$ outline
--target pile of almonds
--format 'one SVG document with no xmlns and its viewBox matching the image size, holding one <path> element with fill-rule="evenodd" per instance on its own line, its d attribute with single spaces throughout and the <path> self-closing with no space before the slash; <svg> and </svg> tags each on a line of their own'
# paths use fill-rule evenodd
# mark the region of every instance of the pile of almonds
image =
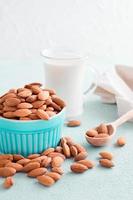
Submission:
<svg viewBox="0 0 133 200">
<path fill-rule="evenodd" d="M 47 120 L 58 113 L 64 108 L 66 104 L 65 103 L 62 99 L 57 96 L 55 90 L 51 89 L 46 89 L 41 88 L 42 84 L 38 83 L 31 83 L 27 85 L 26 85 L 22 88 L 14 89 L 10 89 L 7 93 L 0 97 L 0 116 L 6 118 L 20 120 L 31 120 L 42 119 Z"/>
<path fill-rule="evenodd" d="M 90 137 L 101 138 L 108 137 L 110 135 L 110 131 L 108 130 L 108 126 L 107 125 L 102 123 L 103 124 L 101 124 L 97 127 L 93 129 L 88 130 L 86 133 L 87 136 Z"/>
<path fill-rule="evenodd" d="M 36 178 L 36 180 L 40 183 L 45 186 L 51 186 L 57 181 L 60 179 L 64 172 L 62 168 L 62 165 L 66 158 L 72 158 L 74 159 L 74 163 L 70 166 L 71 171 L 75 173 L 82 173 L 89 169 L 92 169 L 95 165 L 93 161 L 89 160 L 86 159 L 88 155 L 88 154 L 85 148 L 79 144 L 75 143 L 71 137 L 63 137 L 60 142 L 59 146 L 55 148 L 49 148 L 41 153 L 42 154 L 32 154 L 27 157 L 26 158 L 19 154 L 1 154 L 0 157 L 0 175 L 1 177 L 5 177 L 5 180 L 3 186 L 6 188 L 10 188 L 14 183 L 12 176 L 16 174 L 14 173 L 21 172 L 27 173 L 28 178 L 29 177 Z M 99 162 L 102 167 L 111 168 L 115 165 L 112 161 L 113 157 L 112 153 L 105 151 L 99 153 L 100 157 Z M 118 142 L 119 138 L 117 141 L 117 145 L 121 146 L 123 146 L 118 144 Z M 120 140 L 121 142 L 121 137 Z"/>
<path fill-rule="evenodd" d="M 67 158 L 71 158 L 73 157 L 75 162 L 70 166 L 71 170 L 76 173 L 82 173 L 89 169 L 93 168 L 94 167 L 94 163 L 93 162 L 89 160 L 85 160 L 88 154 L 83 146 L 74 142 L 71 137 L 63 137 L 60 142 L 60 145 L 55 148 L 50 148 L 46 150 L 40 154 L 32 154 L 27 157 L 26 158 L 21 155 L 17 154 L 11 155 L 13 154 L 1 154 L 0 157 L 0 176 L 6 178 L 3 185 L 5 188 L 9 188 L 12 186 L 14 182 L 12 176 L 16 174 L 14 173 L 21 172 L 27 173 L 28 178 L 29 177 L 35 178 L 37 179 L 39 183 L 43 184 L 45 186 L 50 186 L 54 184 L 57 180 L 59 180 L 64 172 L 61 166 L 65 159 Z"/>
</svg>

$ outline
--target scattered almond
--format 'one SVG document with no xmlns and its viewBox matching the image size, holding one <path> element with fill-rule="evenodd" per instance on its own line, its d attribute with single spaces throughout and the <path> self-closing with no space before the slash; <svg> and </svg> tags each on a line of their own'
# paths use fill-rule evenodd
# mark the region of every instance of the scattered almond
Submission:
<svg viewBox="0 0 133 200">
<path fill-rule="evenodd" d="M 107 159 L 100 159 L 99 161 L 100 165 L 104 167 L 109 168 L 113 167 L 114 165 L 112 161 Z"/>
<path fill-rule="evenodd" d="M 42 176 L 38 176 L 37 178 L 38 182 L 45 186 L 50 186 L 54 184 L 55 183 L 54 179 L 49 176 L 43 175 Z"/>
<path fill-rule="evenodd" d="M 12 177 L 7 177 L 4 182 L 3 185 L 3 187 L 7 189 L 11 187 L 12 185 L 13 187 L 14 182 Z"/>
<path fill-rule="evenodd" d="M 85 159 L 88 155 L 88 153 L 84 151 L 85 152 L 81 152 L 75 156 L 75 161 L 77 161 Z"/>
<path fill-rule="evenodd" d="M 60 179 L 61 177 L 61 175 L 55 172 L 46 172 L 46 175 L 52 178 L 56 181 Z"/>
<path fill-rule="evenodd" d="M 126 141 L 124 137 L 121 137 L 117 139 L 117 146 L 124 146 L 126 143 Z"/>
<path fill-rule="evenodd" d="M 59 156 L 57 156 L 53 158 L 51 164 L 52 167 L 60 167 L 61 165 L 64 161 L 64 159 Z"/>
<path fill-rule="evenodd" d="M 23 169 L 24 172 L 28 172 L 34 169 L 36 169 L 40 167 L 40 163 L 38 162 L 31 162 L 33 163 L 29 163 L 24 166 Z"/>
<path fill-rule="evenodd" d="M 112 160 L 113 156 L 113 154 L 109 152 L 105 151 L 99 153 L 101 157 L 105 159 Z"/>
<path fill-rule="evenodd" d="M 68 121 L 67 124 L 68 127 L 76 127 L 81 125 L 81 122 L 78 120 L 70 120 L 72 121 Z"/>
<path fill-rule="evenodd" d="M 81 173 L 85 172 L 88 168 L 84 165 L 79 163 L 73 163 L 70 168 L 71 168 L 71 170 L 75 173 Z"/>
<path fill-rule="evenodd" d="M 27 176 L 34 177 L 40 176 L 46 173 L 47 171 L 47 169 L 45 168 L 36 168 L 38 169 L 34 169 L 30 171 L 27 175 Z"/>
<path fill-rule="evenodd" d="M 81 160 L 77 162 L 84 165 L 89 169 L 90 169 L 94 167 L 95 166 L 94 162 L 93 162 L 89 160 Z"/>
</svg>

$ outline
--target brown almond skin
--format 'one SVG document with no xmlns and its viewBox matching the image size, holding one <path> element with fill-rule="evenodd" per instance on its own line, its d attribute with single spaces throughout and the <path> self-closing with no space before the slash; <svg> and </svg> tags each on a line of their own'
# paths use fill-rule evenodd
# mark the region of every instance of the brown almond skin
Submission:
<svg viewBox="0 0 133 200">
<path fill-rule="evenodd" d="M 117 144 L 116 142 L 117 146 L 123 147 L 121 146 L 124 146 L 126 143 L 126 141 L 124 137 L 121 137 L 117 139 Z"/>
<path fill-rule="evenodd" d="M 55 183 L 54 179 L 49 176 L 43 175 L 42 176 L 38 176 L 37 178 L 38 182 L 42 184 L 43 185 L 48 187 L 53 185 Z"/>
<path fill-rule="evenodd" d="M 31 90 L 27 89 L 23 89 L 23 91 L 21 91 L 18 93 L 18 97 L 19 96 L 23 98 L 26 98 L 32 95 L 32 94 Z"/>
<path fill-rule="evenodd" d="M 64 101 L 65 100 L 63 100 L 57 96 L 55 95 L 52 96 L 52 101 L 58 105 L 62 108 L 63 108 L 67 105 L 66 104 Z"/>
<path fill-rule="evenodd" d="M 32 103 L 37 100 L 37 95 L 32 95 L 26 98 L 26 102 L 31 103 Z"/>
<path fill-rule="evenodd" d="M 100 165 L 104 167 L 109 168 L 113 167 L 114 165 L 112 161 L 107 159 L 100 159 L 99 161 Z"/>
<path fill-rule="evenodd" d="M 64 161 L 64 159 L 59 156 L 57 156 L 53 158 L 51 164 L 52 167 L 60 167 L 61 165 Z"/>
<path fill-rule="evenodd" d="M 37 116 L 41 119 L 45 120 L 49 120 L 50 117 L 49 116 L 46 111 L 42 110 L 43 109 L 38 109 L 36 113 Z"/>
<path fill-rule="evenodd" d="M 63 153 L 63 148 L 61 146 L 57 146 L 55 150 L 55 151 L 59 153 Z"/>
<path fill-rule="evenodd" d="M 89 169 L 90 169 L 94 167 L 95 166 L 94 162 L 93 162 L 89 160 L 81 160 L 77 162 L 84 165 Z"/>
<path fill-rule="evenodd" d="M 42 160 L 41 165 L 43 167 L 49 167 L 51 164 L 51 159 L 52 161 L 51 157 L 49 157 L 45 156 L 47 157 Z"/>
<path fill-rule="evenodd" d="M 42 105 L 46 102 L 45 101 L 37 100 L 38 101 L 34 101 L 33 104 L 32 102 L 33 108 L 37 109 L 41 107 L 42 106 L 44 106 Z"/>
<path fill-rule="evenodd" d="M 0 176 L 4 177 L 13 176 L 16 172 L 16 170 L 14 168 L 10 167 L 3 167 L 1 168 L 0 169 Z"/>
<path fill-rule="evenodd" d="M 38 99 L 41 100 L 47 100 L 49 97 L 49 92 L 47 91 L 41 91 L 38 95 Z"/>
<path fill-rule="evenodd" d="M 16 106 L 22 101 L 20 99 L 16 98 L 7 98 L 5 102 L 7 106 Z"/>
<path fill-rule="evenodd" d="M 71 145 L 75 145 L 75 144 L 72 138 L 68 136 L 69 137 L 64 137 L 66 141 L 66 142 L 70 148 Z"/>
<path fill-rule="evenodd" d="M 34 95 L 35 94 L 38 94 L 43 90 L 39 87 L 41 86 L 36 85 L 32 85 L 31 88 L 31 89 Z"/>
<path fill-rule="evenodd" d="M 82 152 L 86 152 L 86 150 L 82 145 L 78 144 L 74 144 L 75 148 L 76 147 L 78 151 L 78 153 Z"/>
<path fill-rule="evenodd" d="M 38 162 L 31 162 L 33 163 L 29 163 L 24 166 L 23 169 L 24 172 L 28 172 L 34 169 L 40 168 L 40 163 Z"/>
<path fill-rule="evenodd" d="M 53 89 L 46 88 L 42 90 L 44 91 L 48 91 L 50 95 L 55 95 L 56 93 L 57 92 Z"/>
<path fill-rule="evenodd" d="M 30 177 L 35 177 L 40 176 L 46 173 L 47 171 L 47 169 L 45 168 L 39 168 L 35 169 L 31 171 L 26 175 Z"/>
<path fill-rule="evenodd" d="M 46 156 L 50 153 L 55 151 L 55 149 L 53 148 L 49 148 L 47 149 L 40 154 L 42 155 L 46 155 Z"/>
<path fill-rule="evenodd" d="M 30 159 L 34 159 L 41 156 L 39 155 L 41 154 L 31 154 L 26 158 Z"/>
<path fill-rule="evenodd" d="M 75 157 L 75 161 L 77 161 L 85 159 L 88 155 L 88 153 L 86 152 L 81 152 L 76 156 Z"/>
<path fill-rule="evenodd" d="M 105 159 L 112 160 L 113 156 L 113 154 L 109 152 L 105 151 L 104 152 L 100 152 L 99 154 L 101 157 Z"/>
<path fill-rule="evenodd" d="M 3 185 L 4 188 L 9 189 L 12 185 L 13 187 L 14 182 L 12 177 L 7 177 L 4 182 Z"/>
<path fill-rule="evenodd" d="M 13 157 L 13 161 L 18 161 L 24 158 L 22 155 L 18 154 L 14 154 Z"/>
<path fill-rule="evenodd" d="M 7 159 L 12 161 L 13 159 L 13 155 L 11 154 L 0 154 L 0 160 Z"/>
<path fill-rule="evenodd" d="M 28 109 L 33 107 L 33 105 L 29 103 L 23 102 L 25 103 L 22 103 L 18 104 L 17 108 L 22 109 Z"/>
<path fill-rule="evenodd" d="M 65 124 L 69 127 L 76 127 L 81 125 L 81 122 L 78 120 L 72 120 L 70 121 L 67 122 L 69 123 Z"/>
<path fill-rule="evenodd" d="M 63 152 L 66 157 L 69 158 L 71 155 L 70 149 L 68 145 L 67 144 L 63 144 L 62 148 L 63 146 Z"/>
<path fill-rule="evenodd" d="M 19 160 L 16 162 L 24 166 L 25 165 L 30 162 L 30 159 L 24 158 Z"/>
<path fill-rule="evenodd" d="M 91 129 L 87 131 L 86 134 L 88 137 L 96 137 L 94 136 L 98 135 L 98 133 L 95 129 Z"/>
<path fill-rule="evenodd" d="M 81 173 L 85 172 L 88 168 L 84 165 L 79 163 L 73 163 L 70 167 L 73 172 L 76 173 Z"/>
<path fill-rule="evenodd" d="M 63 158 L 65 160 L 66 157 L 64 157 L 66 156 L 61 153 L 56 152 L 52 152 L 47 155 L 52 158 L 53 158 L 57 156 L 59 156 Z"/>
<path fill-rule="evenodd" d="M 103 133 L 108 134 L 108 129 L 106 125 L 107 124 L 100 124 L 97 128 L 98 133 Z"/>
<path fill-rule="evenodd" d="M 9 112 L 4 112 L 3 115 L 3 117 L 8 118 L 14 118 L 15 116 L 14 117 L 14 112 L 8 111 Z"/>
<path fill-rule="evenodd" d="M 15 172 L 19 172 L 22 171 L 23 167 L 21 164 L 17 163 L 14 163 L 10 162 L 5 165 L 7 167 L 11 167 L 15 169 L 17 171 Z"/>
<path fill-rule="evenodd" d="M 74 157 L 78 155 L 78 151 L 76 147 L 74 146 L 70 146 L 71 155 Z"/>
<path fill-rule="evenodd" d="M 6 164 L 12 162 L 10 160 L 4 159 L 2 160 L 1 158 L 0 163 L 0 168 L 5 166 Z"/>
<path fill-rule="evenodd" d="M 52 178 L 56 181 L 60 179 L 61 177 L 61 175 L 55 172 L 47 172 L 46 175 Z"/>
<path fill-rule="evenodd" d="M 60 167 L 54 167 L 50 170 L 53 172 L 55 172 L 61 175 L 64 173 L 63 169 Z"/>
<path fill-rule="evenodd" d="M 28 109 L 19 109 L 15 111 L 14 114 L 16 117 L 25 117 L 31 114 L 31 111 Z"/>
</svg>

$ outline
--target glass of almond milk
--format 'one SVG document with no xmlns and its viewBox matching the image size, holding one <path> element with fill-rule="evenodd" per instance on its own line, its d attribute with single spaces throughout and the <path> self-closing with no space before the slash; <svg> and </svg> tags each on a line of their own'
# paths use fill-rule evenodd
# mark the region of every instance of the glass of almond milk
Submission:
<svg viewBox="0 0 133 200">
<path fill-rule="evenodd" d="M 82 114 L 83 110 L 84 97 L 83 86 L 86 69 L 86 62 L 87 56 L 79 54 L 80 53 L 70 50 L 63 49 L 59 48 L 60 49 L 55 48 L 57 49 L 46 49 L 41 52 L 42 57 L 43 56 L 44 60 L 45 80 L 45 87 L 52 88 L 56 90 L 58 95 L 64 99 L 66 101 L 67 105 L 67 110 L 66 117 L 69 118 L 77 117 L 78 115 Z M 96 86 L 94 84 L 94 87 L 92 87 L 85 92 L 86 93 L 93 91 Z"/>
</svg>

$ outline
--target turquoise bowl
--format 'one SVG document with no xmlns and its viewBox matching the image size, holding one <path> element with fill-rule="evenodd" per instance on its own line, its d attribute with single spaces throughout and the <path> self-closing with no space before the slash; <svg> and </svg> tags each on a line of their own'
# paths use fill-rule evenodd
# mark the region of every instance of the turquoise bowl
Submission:
<svg viewBox="0 0 133 200">
<path fill-rule="evenodd" d="M 2 118 L 0 118 L 0 152 L 6 154 L 21 154 L 25 156 L 35 153 L 39 153 L 46 149 L 50 147 L 56 147 L 58 144 L 61 138 L 61 130 L 64 123 L 65 115 L 65 107 L 61 112 L 54 116 L 49 120 L 48 121 L 44 120 L 39 120 L 23 121 L 13 120 Z"/>
</svg>

